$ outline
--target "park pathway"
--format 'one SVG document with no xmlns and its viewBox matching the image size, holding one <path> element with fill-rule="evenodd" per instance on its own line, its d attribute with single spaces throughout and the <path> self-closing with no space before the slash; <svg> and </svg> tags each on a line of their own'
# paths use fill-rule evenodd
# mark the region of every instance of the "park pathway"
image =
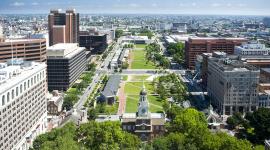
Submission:
<svg viewBox="0 0 270 150">
<path fill-rule="evenodd" d="M 119 94 L 118 92 L 119 102 L 118 113 L 116 114 L 121 115 L 125 112 L 126 99 L 125 92 L 124 93 L 125 82 L 122 82 L 120 85 Z"/>
</svg>

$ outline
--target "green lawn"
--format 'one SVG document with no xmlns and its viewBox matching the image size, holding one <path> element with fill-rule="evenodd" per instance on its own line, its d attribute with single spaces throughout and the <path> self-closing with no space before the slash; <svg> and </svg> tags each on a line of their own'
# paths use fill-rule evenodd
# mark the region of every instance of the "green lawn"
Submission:
<svg viewBox="0 0 270 150">
<path fill-rule="evenodd" d="M 146 46 L 146 44 L 135 44 L 135 48 L 145 48 Z"/>
<path fill-rule="evenodd" d="M 127 95 L 139 95 L 140 92 L 142 88 L 143 84 L 143 82 L 128 82 L 125 84 L 125 88 L 124 88 L 126 96 Z M 153 94 L 154 92 L 154 88 L 152 84 L 152 82 L 144 82 L 145 87 L 148 93 L 149 94 Z"/>
<path fill-rule="evenodd" d="M 128 77 L 129 76 L 126 75 L 122 76 L 122 80 L 125 81 L 129 80 L 128 79 Z"/>
<path fill-rule="evenodd" d="M 138 95 L 135 95 L 131 96 L 127 96 L 126 107 L 125 112 L 128 113 L 132 113 L 137 112 L 138 107 L 139 97 Z M 154 96 L 148 96 L 148 99 L 150 107 L 150 112 L 159 112 L 163 111 L 162 104 L 163 103 L 158 100 L 158 97 Z"/>
<path fill-rule="evenodd" d="M 148 75 L 131 75 L 133 76 L 129 76 L 129 81 L 147 81 L 145 80 L 151 76 Z"/>
<path fill-rule="evenodd" d="M 147 53 L 143 50 L 134 50 L 132 51 L 131 52 L 131 56 L 134 56 L 132 57 L 133 59 L 131 65 L 131 69 L 155 69 L 156 67 L 153 62 L 149 61 L 148 63 L 145 57 L 145 53 Z"/>
<path fill-rule="evenodd" d="M 125 112 L 129 113 L 136 112 L 138 107 L 139 95 L 140 92 L 142 88 L 143 82 L 126 82 L 124 90 L 125 90 L 125 94 L 127 97 L 126 101 L 126 105 Z M 153 82 L 144 82 L 145 87 L 148 93 L 148 99 L 150 107 L 150 111 L 153 112 L 159 112 L 163 110 L 162 108 L 162 104 L 164 104 L 160 101 L 159 100 L 157 96 L 149 95 L 154 93 L 154 89 L 152 83 Z M 137 76 L 135 77 L 139 79 L 142 78 L 146 78 L 146 76 Z"/>
</svg>

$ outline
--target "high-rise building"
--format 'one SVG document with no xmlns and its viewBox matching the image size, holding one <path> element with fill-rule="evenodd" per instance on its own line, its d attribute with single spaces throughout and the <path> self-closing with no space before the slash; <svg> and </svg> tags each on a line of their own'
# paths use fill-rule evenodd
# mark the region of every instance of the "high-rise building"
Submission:
<svg viewBox="0 0 270 150">
<path fill-rule="evenodd" d="M 108 46 L 107 40 L 107 36 L 106 34 L 98 35 L 93 35 L 88 32 L 80 32 L 79 42 L 81 47 L 85 47 L 89 52 L 90 50 L 92 54 L 100 54 L 104 52 Z"/>
<path fill-rule="evenodd" d="M 3 42 L 4 41 L 4 37 L 3 28 L 1 24 L 0 25 L 0 42 Z"/>
<path fill-rule="evenodd" d="M 247 40 L 243 38 L 199 38 L 195 37 L 197 38 L 189 38 L 187 42 L 186 40 L 185 47 L 185 58 L 186 64 L 189 69 L 194 69 L 195 66 L 196 56 L 205 53 L 211 53 L 215 51 L 220 51 L 225 52 L 228 54 L 233 54 L 235 46 L 239 46 L 240 45 L 244 42 L 247 42 Z"/>
<path fill-rule="evenodd" d="M 0 25 L 0 38 L 3 38 L 3 28 L 1 24 Z"/>
<path fill-rule="evenodd" d="M 267 27 L 270 28 L 270 17 L 265 17 L 263 20 L 263 24 Z"/>
<path fill-rule="evenodd" d="M 42 62 L 46 62 L 46 39 L 19 39 L 15 40 L 6 40 L 2 42 L 0 42 L 0 62 L 4 62 L 10 59 L 15 58 L 21 58 L 27 61 L 33 61 Z"/>
<path fill-rule="evenodd" d="M 29 149 L 34 139 L 40 134 L 45 133 L 47 126 L 47 104 L 46 98 L 47 88 L 46 67 L 46 63 L 29 62 L 25 62 L 22 60 L 14 60 L 4 63 L 0 63 L 0 130 L 0 150 L 8 150 L 12 149 L 19 150 L 24 150 Z"/>
<path fill-rule="evenodd" d="M 71 86 L 75 83 L 75 82 L 80 76 L 86 68 L 86 51 L 84 47 L 79 47 L 78 44 L 72 43 L 59 43 L 48 48 L 47 51 L 47 59 L 48 83 L 48 87 L 49 91 L 57 90 L 61 91 L 65 91 Z"/>
<path fill-rule="evenodd" d="M 51 10 L 49 15 L 48 16 L 48 21 L 49 39 L 49 45 L 51 46 L 58 43 L 78 43 L 79 41 L 79 14 L 75 12 L 75 9 L 70 9 L 72 10 L 66 10 L 66 13 L 61 13 L 61 10 Z"/>
<path fill-rule="evenodd" d="M 218 110 L 220 114 L 227 115 L 231 115 L 235 112 L 246 112 L 253 111 L 257 109 L 259 105 L 258 100 L 258 94 L 257 87 L 259 83 L 260 70 L 253 66 L 245 63 L 234 56 L 231 57 L 226 55 L 225 53 L 215 52 L 212 57 L 208 57 L 207 86 L 207 91 L 212 103 Z"/>
</svg>

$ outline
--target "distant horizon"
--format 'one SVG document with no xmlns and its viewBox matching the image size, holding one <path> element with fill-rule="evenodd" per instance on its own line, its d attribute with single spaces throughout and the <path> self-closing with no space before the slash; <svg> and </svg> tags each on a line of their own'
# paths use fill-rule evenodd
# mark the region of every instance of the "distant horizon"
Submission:
<svg viewBox="0 0 270 150">
<path fill-rule="evenodd" d="M 204 0 L 165 0 L 167 1 L 161 0 L 89 0 L 45 0 L 1 0 L 0 5 L 0 14 L 49 14 L 50 9 L 61 8 L 65 9 L 68 8 L 75 8 L 79 13 L 84 14 L 159 14 L 194 15 L 219 15 L 252 16 L 270 16 L 270 1 L 268 0 Z"/>
<path fill-rule="evenodd" d="M 249 15 L 233 14 L 180 14 L 174 13 L 170 14 L 154 13 L 81 13 L 77 11 L 75 12 L 78 13 L 81 15 L 137 15 L 156 16 L 166 15 L 179 16 L 234 16 L 253 17 L 270 17 L 270 15 Z M 0 13 L 0 17 L 2 15 L 47 15 L 51 12 L 50 11 L 49 9 L 48 13 Z M 64 11 L 66 9 L 62 9 L 64 13 Z"/>
</svg>

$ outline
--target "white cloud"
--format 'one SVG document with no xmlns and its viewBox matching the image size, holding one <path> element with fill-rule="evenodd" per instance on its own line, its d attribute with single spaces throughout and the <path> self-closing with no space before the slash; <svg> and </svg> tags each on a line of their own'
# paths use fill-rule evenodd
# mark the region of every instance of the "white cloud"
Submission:
<svg viewBox="0 0 270 150">
<path fill-rule="evenodd" d="M 40 4 L 36 2 L 32 2 L 34 3 L 31 3 L 31 5 L 36 6 Z"/>
<path fill-rule="evenodd" d="M 231 3 L 227 3 L 226 5 L 227 7 L 231 7 L 233 5 Z"/>
<path fill-rule="evenodd" d="M 197 6 L 197 3 L 194 2 L 190 5 L 194 6 Z"/>
<path fill-rule="evenodd" d="M 247 5 L 245 4 L 241 3 L 237 5 L 240 7 L 245 7 Z"/>
<path fill-rule="evenodd" d="M 139 5 L 134 3 L 129 4 L 130 7 L 134 7 L 135 8 L 139 7 Z"/>
<path fill-rule="evenodd" d="M 159 6 L 155 3 L 154 3 L 150 6 L 155 7 Z"/>
<path fill-rule="evenodd" d="M 222 5 L 219 3 L 214 3 L 210 5 L 213 7 L 218 7 Z"/>
<path fill-rule="evenodd" d="M 15 2 L 10 5 L 18 7 L 20 6 L 24 6 L 26 4 L 22 2 Z"/>
</svg>

